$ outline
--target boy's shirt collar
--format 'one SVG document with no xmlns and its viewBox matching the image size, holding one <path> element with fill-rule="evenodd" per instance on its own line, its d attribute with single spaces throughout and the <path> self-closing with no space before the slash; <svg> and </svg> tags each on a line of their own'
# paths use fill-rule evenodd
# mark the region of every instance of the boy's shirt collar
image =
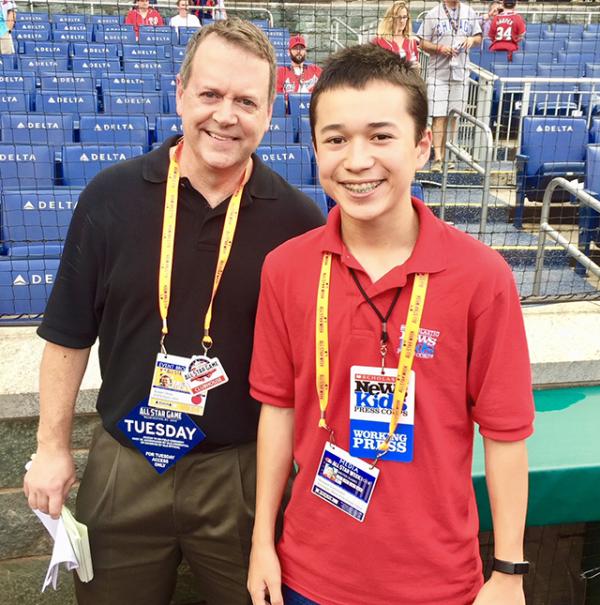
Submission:
<svg viewBox="0 0 600 605">
<path fill-rule="evenodd" d="M 393 287 L 403 287 L 406 283 L 409 275 L 415 273 L 436 273 L 444 270 L 447 266 L 446 257 L 446 229 L 445 224 L 435 217 L 429 208 L 418 198 L 412 197 L 411 202 L 418 214 L 419 222 L 419 231 L 416 243 L 411 255 L 403 264 L 393 268 L 377 282 L 377 290 L 381 291 Z M 321 251 L 326 252 L 339 256 L 341 262 L 350 268 L 361 271 L 365 271 L 361 265 L 352 255 L 346 247 L 341 237 L 341 215 L 339 207 L 335 206 L 329 213 L 327 222 L 322 232 Z"/>
</svg>

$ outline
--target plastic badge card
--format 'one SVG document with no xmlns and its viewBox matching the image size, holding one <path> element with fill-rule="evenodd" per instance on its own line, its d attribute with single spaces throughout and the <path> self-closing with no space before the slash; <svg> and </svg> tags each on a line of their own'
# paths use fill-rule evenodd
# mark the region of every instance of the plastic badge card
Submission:
<svg viewBox="0 0 600 605">
<path fill-rule="evenodd" d="M 219 386 L 228 381 L 228 377 L 221 363 L 218 358 L 210 358 L 206 356 L 193 356 L 190 361 L 188 367 L 184 374 L 184 378 L 193 396 L 200 394 L 204 394 L 209 390 Z"/>
<path fill-rule="evenodd" d="M 148 405 L 151 407 L 197 415 L 203 415 L 206 402 L 206 394 L 200 393 L 192 394 L 184 376 L 188 369 L 190 358 L 159 353 L 157 356 Z"/>
<path fill-rule="evenodd" d="M 361 522 L 364 520 L 379 474 L 379 469 L 371 468 L 370 464 L 362 460 L 355 458 L 342 449 L 330 443 L 326 443 L 316 476 L 312 488 L 312 493 L 321 498 L 330 504 Z"/>
<path fill-rule="evenodd" d="M 350 452 L 353 456 L 375 460 L 379 448 L 388 435 L 393 403 L 393 395 L 397 372 L 397 368 L 385 368 L 383 376 L 380 367 L 352 366 L 350 378 Z M 397 427 L 383 460 L 390 461 L 411 462 L 413 458 L 414 446 L 415 384 L 415 372 L 411 371 L 410 380 Z"/>
</svg>

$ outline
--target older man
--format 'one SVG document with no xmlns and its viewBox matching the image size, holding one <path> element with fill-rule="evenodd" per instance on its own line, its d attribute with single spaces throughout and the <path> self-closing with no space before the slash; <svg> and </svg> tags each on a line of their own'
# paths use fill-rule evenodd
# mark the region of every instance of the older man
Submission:
<svg viewBox="0 0 600 605">
<path fill-rule="evenodd" d="M 95 578 L 88 584 L 77 583 L 78 601 L 85 604 L 167 605 L 170 601 L 179 564 L 183 556 L 198 579 L 208 605 L 247 604 L 245 583 L 255 498 L 255 444 L 259 405 L 249 395 L 248 375 L 261 267 L 266 254 L 282 242 L 322 223 L 322 217 L 313 203 L 264 165 L 253 153 L 269 126 L 275 89 L 275 56 L 265 34 L 249 23 L 232 18 L 201 29 L 190 42 L 177 82 L 177 109 L 183 123 L 183 139 L 173 138 L 151 153 L 114 166 L 100 173 L 82 193 L 69 233 L 59 273 L 39 334 L 48 341 L 41 364 L 40 417 L 37 454 L 23 484 L 30 506 L 57 516 L 75 478 L 70 442 L 75 399 L 93 342 L 99 337 L 99 357 L 103 380 L 97 403 L 103 426 L 95 434 L 78 496 L 77 517 L 89 527 Z M 160 380 L 167 373 L 170 385 Z"/>
</svg>

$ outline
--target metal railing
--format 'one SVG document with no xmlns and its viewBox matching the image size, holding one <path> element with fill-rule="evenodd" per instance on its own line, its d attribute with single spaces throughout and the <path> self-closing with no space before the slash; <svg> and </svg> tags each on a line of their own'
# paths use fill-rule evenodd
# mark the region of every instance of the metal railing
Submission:
<svg viewBox="0 0 600 605">
<path fill-rule="evenodd" d="M 566 190 L 583 204 L 600 213 L 600 202 L 587 192 L 580 188 L 579 184 L 574 184 L 561 177 L 557 177 L 550 181 L 544 193 L 538 237 L 538 246 L 536 256 L 532 295 L 536 297 L 540 295 L 542 273 L 544 264 L 545 244 L 547 236 L 564 249 L 568 255 L 594 275 L 600 278 L 600 266 L 595 263 L 549 224 L 550 208 L 553 192 L 558 188 Z"/>
<path fill-rule="evenodd" d="M 340 18 L 336 17 L 332 17 L 330 21 L 330 39 L 332 44 L 337 48 L 346 48 L 348 45 L 348 33 L 353 38 L 352 43 L 361 44 L 363 40 L 363 34 L 350 26 Z M 346 32 L 346 35 L 343 42 L 341 39 L 341 32 Z"/>
<path fill-rule="evenodd" d="M 448 153 L 452 153 L 460 160 L 464 162 L 478 173 L 484 177 L 481 207 L 481 215 L 479 229 L 479 237 L 485 234 L 487 222 L 490 190 L 491 165 L 493 156 L 493 139 L 491 131 L 487 124 L 463 111 L 452 109 L 449 114 L 446 126 L 446 136 L 445 159 L 443 166 L 440 211 L 440 218 L 444 221 L 447 191 L 448 171 Z M 458 128 L 453 130 L 451 126 L 454 119 L 458 120 L 462 119 L 472 124 L 475 129 L 481 132 L 479 140 L 483 141 L 484 156 L 483 165 L 478 162 L 471 153 L 459 147 L 453 139 L 457 134 Z"/>
</svg>

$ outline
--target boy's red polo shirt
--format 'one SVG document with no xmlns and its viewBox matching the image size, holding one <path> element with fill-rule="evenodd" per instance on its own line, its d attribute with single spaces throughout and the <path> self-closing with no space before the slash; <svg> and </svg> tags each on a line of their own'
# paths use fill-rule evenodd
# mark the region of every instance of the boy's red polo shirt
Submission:
<svg viewBox="0 0 600 605">
<path fill-rule="evenodd" d="M 330 213 L 327 225 L 285 243 L 267 257 L 263 270 L 250 380 L 252 397 L 266 404 L 295 408 L 294 454 L 299 470 L 285 517 L 283 536 L 278 546 L 284 582 L 303 595 L 324 605 L 433 605 L 465 605 L 473 601 L 483 581 L 478 546 L 478 517 L 471 479 L 473 423 L 479 424 L 482 435 L 498 440 L 517 441 L 532 433 L 533 409 L 530 369 L 521 310 L 512 272 L 498 253 L 436 218 L 420 200 L 411 200 L 419 216 L 419 236 L 411 257 L 373 284 L 340 239 L 340 215 L 337 207 Z M 350 367 L 354 365 L 379 365 L 380 322 L 353 282 L 348 268 L 354 268 L 368 294 L 380 310 L 386 311 L 398 286 L 403 291 L 388 323 L 390 342 L 386 366 L 397 367 L 400 329 L 406 318 L 414 272 L 431 274 L 420 328 L 428 344 L 415 357 L 416 397 L 413 463 L 379 461 L 380 477 L 364 523 L 360 523 L 310 493 L 312 483 L 328 433 L 318 428 L 319 406 L 315 384 L 315 304 L 323 251 L 333 252 L 329 309 L 330 371 L 330 400 L 326 418 L 340 447 L 349 448 Z"/>
</svg>

